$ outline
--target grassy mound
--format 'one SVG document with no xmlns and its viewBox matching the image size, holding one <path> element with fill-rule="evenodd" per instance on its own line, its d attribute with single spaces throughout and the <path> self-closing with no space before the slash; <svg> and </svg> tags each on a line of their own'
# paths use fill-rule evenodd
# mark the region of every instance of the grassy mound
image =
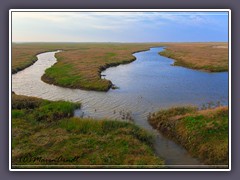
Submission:
<svg viewBox="0 0 240 180">
<path fill-rule="evenodd" d="M 152 126 L 157 129 L 165 135 L 170 138 L 174 140 L 182 145 L 194 156 L 202 160 L 205 164 L 212 165 L 224 165 L 228 164 L 228 107 L 220 107 L 213 109 L 202 110 L 200 111 L 193 107 L 177 107 L 166 110 L 162 110 L 158 112 L 153 114 L 149 117 L 149 121 Z"/>
</svg>

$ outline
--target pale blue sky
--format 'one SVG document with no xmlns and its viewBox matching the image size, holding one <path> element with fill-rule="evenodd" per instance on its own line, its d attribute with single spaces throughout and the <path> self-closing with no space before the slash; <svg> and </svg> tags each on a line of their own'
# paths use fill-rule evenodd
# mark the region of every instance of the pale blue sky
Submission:
<svg viewBox="0 0 240 180">
<path fill-rule="evenodd" d="M 228 12 L 12 12 L 12 38 L 13 42 L 200 42 L 219 41 L 224 42 L 228 41 Z"/>
</svg>

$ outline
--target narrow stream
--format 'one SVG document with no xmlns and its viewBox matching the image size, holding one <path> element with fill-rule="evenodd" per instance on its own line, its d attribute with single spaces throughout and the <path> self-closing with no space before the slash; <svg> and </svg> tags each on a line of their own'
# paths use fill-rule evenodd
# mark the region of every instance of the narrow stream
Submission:
<svg viewBox="0 0 240 180">
<path fill-rule="evenodd" d="M 75 112 L 75 116 L 93 117 L 98 119 L 102 118 L 121 119 L 127 114 L 133 118 L 135 123 L 141 127 L 147 129 L 155 134 L 155 150 L 158 155 L 163 158 L 168 166 L 184 165 L 188 166 L 202 165 L 199 161 L 192 157 L 181 147 L 172 141 L 164 137 L 150 126 L 147 121 L 147 117 L 150 112 L 154 112 L 162 108 L 167 108 L 173 106 L 190 104 L 199 106 L 204 103 L 212 101 L 215 102 L 219 101 L 226 106 L 228 102 L 228 73 L 208 73 L 180 67 L 171 66 L 173 60 L 160 56 L 157 52 L 163 51 L 162 47 L 152 48 L 148 51 L 140 52 L 134 54 L 137 60 L 129 64 L 109 68 L 103 72 L 104 78 L 111 80 L 120 89 L 110 90 L 107 92 L 99 92 L 65 88 L 47 84 L 41 81 L 41 77 L 46 69 L 56 63 L 55 53 L 60 51 L 43 53 L 38 55 L 38 61 L 31 66 L 16 74 L 12 75 L 12 90 L 17 94 L 37 97 L 50 100 L 63 100 L 82 103 L 82 109 Z"/>
</svg>

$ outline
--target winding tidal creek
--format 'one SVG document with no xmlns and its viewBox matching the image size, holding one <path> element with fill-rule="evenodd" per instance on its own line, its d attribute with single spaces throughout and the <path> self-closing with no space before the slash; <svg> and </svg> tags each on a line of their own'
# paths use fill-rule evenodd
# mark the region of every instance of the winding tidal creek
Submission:
<svg viewBox="0 0 240 180">
<path fill-rule="evenodd" d="M 132 54 L 137 58 L 134 62 L 127 64 L 109 68 L 102 72 L 102 77 L 110 80 L 120 89 L 111 89 L 107 92 L 99 92 L 65 88 L 47 84 L 40 79 L 46 69 L 52 66 L 57 61 L 54 55 L 60 51 L 43 53 L 38 55 L 38 60 L 31 66 L 13 75 L 12 76 L 12 90 L 17 94 L 37 97 L 50 100 L 62 100 L 82 103 L 82 109 L 75 111 L 75 116 L 88 117 L 99 119 L 103 118 L 123 120 L 131 118 L 134 123 L 155 134 L 155 141 L 154 146 L 156 154 L 164 159 L 167 166 L 172 167 L 192 167 L 201 166 L 200 162 L 188 154 L 187 151 L 172 141 L 164 137 L 150 126 L 147 120 L 148 115 L 161 109 L 174 106 L 187 105 L 194 105 L 198 106 L 210 102 L 219 102 L 224 105 L 228 105 L 228 72 L 214 73 L 209 73 L 190 69 L 182 67 L 172 66 L 173 60 L 159 55 L 158 53 L 163 50 L 163 47 L 156 47 L 149 50 Z"/>
</svg>

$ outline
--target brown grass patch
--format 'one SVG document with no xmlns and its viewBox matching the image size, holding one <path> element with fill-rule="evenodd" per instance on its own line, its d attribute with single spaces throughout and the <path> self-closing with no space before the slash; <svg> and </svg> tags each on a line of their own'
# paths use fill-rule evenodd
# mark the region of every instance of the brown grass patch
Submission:
<svg viewBox="0 0 240 180">
<path fill-rule="evenodd" d="M 195 69 L 208 71 L 213 72 L 228 71 L 228 43 L 170 43 L 169 45 L 168 43 L 166 50 L 160 53 L 162 55 L 176 60 L 175 64 L 173 65 L 177 65 Z"/>
</svg>

